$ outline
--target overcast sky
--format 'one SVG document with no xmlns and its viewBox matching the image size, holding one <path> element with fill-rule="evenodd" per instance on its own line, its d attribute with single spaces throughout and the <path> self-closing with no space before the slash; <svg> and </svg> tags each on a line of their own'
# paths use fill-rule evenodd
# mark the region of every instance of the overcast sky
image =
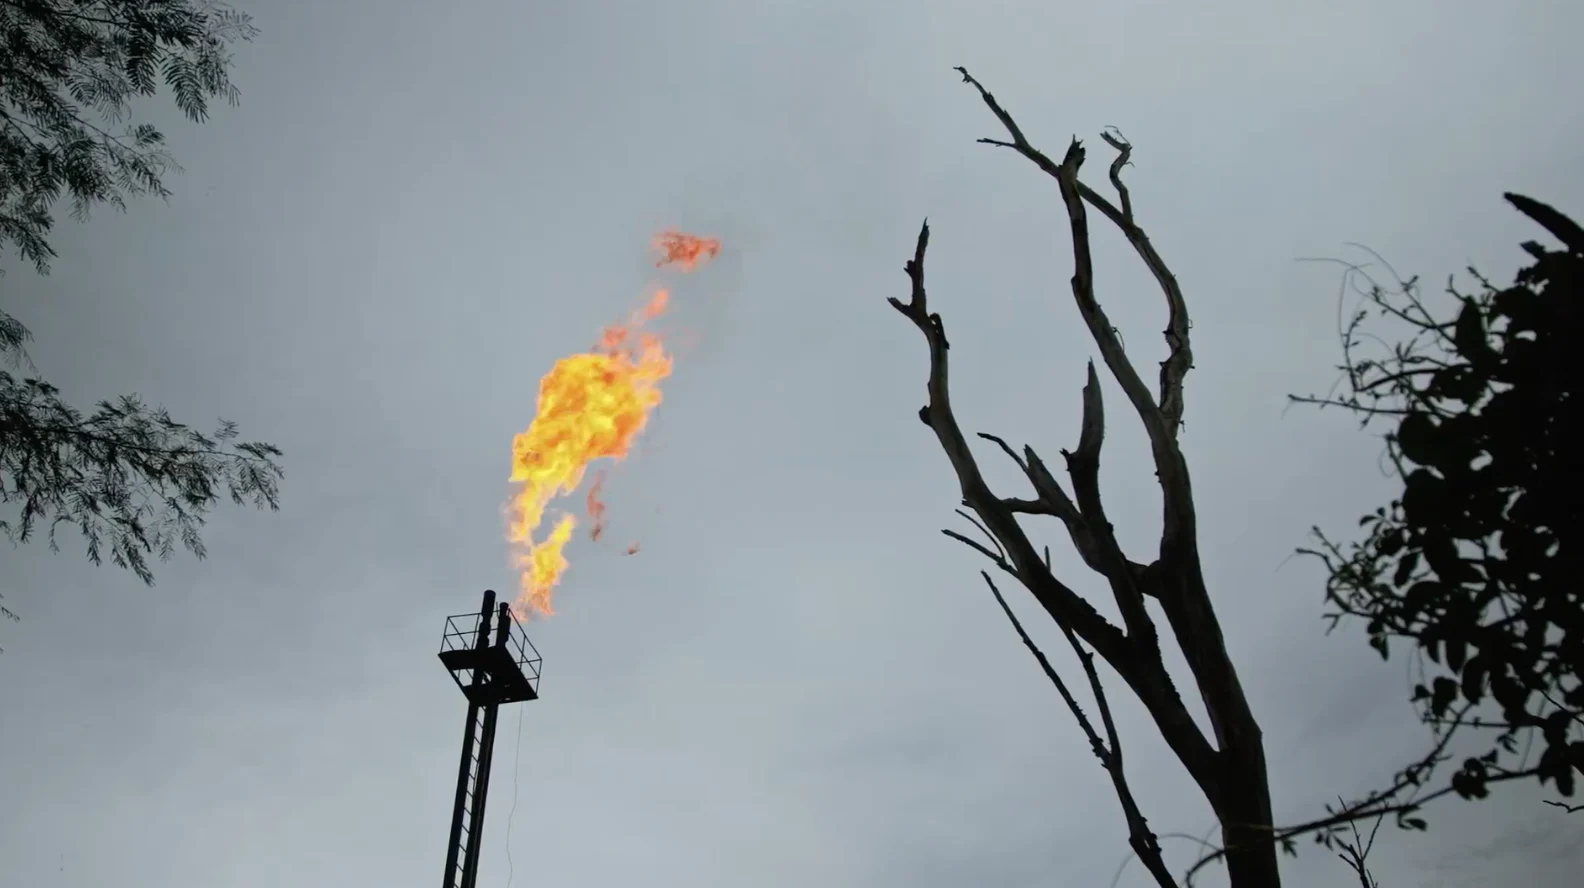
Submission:
<svg viewBox="0 0 1584 888">
<path fill-rule="evenodd" d="M 978 580 L 976 556 L 936 532 L 954 524 L 955 478 L 917 413 L 927 360 L 918 331 L 888 307 L 922 217 L 932 219 L 931 294 L 954 343 L 954 399 L 963 425 L 1055 452 L 1076 442 L 1082 367 L 1094 353 L 1067 291 L 1071 256 L 1054 184 L 1013 154 L 973 143 L 997 123 L 950 67 L 968 65 L 1051 153 L 1084 136 L 1098 185 L 1107 124 L 1135 142 L 1135 209 L 1183 284 L 1195 325 L 1184 447 L 1194 471 L 1207 576 L 1267 742 L 1279 819 L 1294 822 L 1385 779 L 1421 745 L 1402 659 L 1382 665 L 1354 627 L 1326 638 L 1316 566 L 1288 556 L 1316 522 L 1344 534 L 1392 489 L 1377 469 L 1378 444 L 1343 415 L 1283 407 L 1287 392 L 1325 389 L 1334 379 L 1337 269 L 1295 261 L 1365 243 L 1433 283 L 1469 264 L 1509 280 L 1534 229 L 1499 199 L 1511 189 L 1584 213 L 1577 103 L 1579 8 L 1563 0 L 1386 0 L 1048 3 L 675 0 L 666 4 L 279 0 L 250 6 L 263 33 L 236 58 L 243 103 L 197 128 L 158 108 L 184 172 L 172 197 L 58 227 L 56 272 L 43 280 L 11 263 L 0 304 L 34 331 L 33 361 L 75 403 L 136 391 L 195 425 L 223 416 L 287 451 L 282 512 L 220 511 L 205 532 L 211 558 L 162 565 L 157 588 L 84 562 L 78 539 L 4 553 L 5 600 L 25 621 L 0 625 L 0 854 L 7 884 L 75 888 L 433 885 L 440 880 L 465 702 L 435 657 L 445 615 L 476 608 L 481 589 L 512 587 L 500 520 L 511 437 L 532 419 L 538 376 L 639 303 L 653 276 L 646 239 L 668 225 L 721 237 L 723 257 L 675 285 L 676 327 L 688 336 L 641 450 L 608 480 L 609 538 L 574 543 L 556 617 L 531 629 L 546 661 L 542 700 L 503 713 L 480 884 L 563 886 L 1107 886 L 1127 852 L 1119 807 L 1078 731 Z M 1558 883 L 1580 865 L 1577 828 L 1525 790 L 1433 809 L 1429 835 L 1386 834 L 1373 860 L 1383 885 Z M 1103 487 L 1125 545 L 1142 559 L 1156 540 L 1159 501 L 1141 430 L 1113 384 Z M 1132 778 L 1157 831 L 1205 836 L 1214 820 L 1135 707 L 1122 705 Z M 1163 300 L 1119 237 L 1105 231 L 1096 246 L 1099 295 L 1147 376 L 1162 355 Z M 1293 887 L 1346 884 L 1342 864 L 1308 847 L 1284 872 Z M 1063 670 L 1062 641 L 1019 588 L 1012 599 Z M 1064 578 L 1092 595 L 1104 591 L 1046 527 Z M 1005 494 L 1025 492 L 989 449 L 981 457 Z M 1174 866 L 1194 858 L 1193 841 L 1167 838 Z"/>
</svg>

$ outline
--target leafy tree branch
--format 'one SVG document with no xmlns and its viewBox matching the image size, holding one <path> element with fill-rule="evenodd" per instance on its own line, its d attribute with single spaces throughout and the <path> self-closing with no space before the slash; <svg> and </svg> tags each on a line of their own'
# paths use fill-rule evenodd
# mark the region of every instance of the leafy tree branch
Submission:
<svg viewBox="0 0 1584 888">
<path fill-rule="evenodd" d="M 74 217 L 83 220 L 97 203 L 124 209 L 133 194 L 169 195 L 162 177 L 176 168 L 160 131 L 150 123 L 134 122 L 114 132 L 131 114 L 133 101 L 167 91 L 189 121 L 204 122 L 214 98 L 235 104 L 240 96 L 229 76 L 231 46 L 256 35 L 249 16 L 214 0 L 0 0 L 0 250 L 10 246 L 41 275 L 58 255 L 49 241 L 57 202 L 69 198 Z M 0 501 L 10 508 L 0 518 L 0 532 L 20 545 L 42 532 L 52 550 L 58 548 L 58 528 L 74 527 L 84 539 L 90 562 L 109 561 L 153 583 L 152 559 L 167 559 L 179 546 L 201 558 L 206 554 L 199 532 L 212 506 L 221 501 L 278 509 L 281 451 L 268 443 L 240 440 L 235 424 L 223 421 L 207 435 L 183 424 L 131 394 L 103 402 L 86 414 L 64 402 L 56 386 L 25 374 L 36 372 L 24 351 L 30 333 L 19 320 L 0 311 L 0 357 L 18 374 L 0 370 Z M 0 616 L 14 620 L 16 613 L 0 607 Z"/>
</svg>

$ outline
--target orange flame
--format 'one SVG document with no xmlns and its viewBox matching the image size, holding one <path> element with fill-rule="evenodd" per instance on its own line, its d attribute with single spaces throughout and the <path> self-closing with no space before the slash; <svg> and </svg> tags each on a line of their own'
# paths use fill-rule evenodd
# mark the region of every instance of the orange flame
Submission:
<svg viewBox="0 0 1584 888">
<path fill-rule="evenodd" d="M 607 507 L 599 498 L 600 491 L 604 480 L 604 473 L 599 473 L 587 492 L 586 497 L 586 510 L 592 523 L 590 531 L 590 541 L 597 541 L 604 530 L 604 515 Z"/>
<path fill-rule="evenodd" d="M 654 238 L 654 245 L 662 254 L 662 258 L 656 261 L 656 267 L 677 264 L 683 271 L 691 270 L 704 261 L 717 256 L 721 248 L 720 240 L 713 238 L 702 238 L 672 230 L 661 233 Z"/>
<path fill-rule="evenodd" d="M 575 491 L 593 459 L 622 460 L 661 399 L 659 384 L 670 374 L 672 363 L 657 335 L 640 331 L 644 323 L 664 313 L 670 297 L 666 290 L 655 290 L 644 306 L 632 314 L 626 325 L 606 327 L 593 350 L 560 359 L 540 381 L 536 413 L 527 430 L 513 437 L 510 481 L 518 487 L 510 502 L 509 539 L 515 549 L 520 589 L 516 609 L 552 615 L 551 592 L 569 565 L 562 551 L 573 535 L 576 518 L 563 513 L 543 541 L 534 539 L 551 501 Z M 720 253 L 720 241 L 667 230 L 654 239 L 654 248 L 662 254 L 656 265 L 690 270 Z M 599 496 L 604 475 L 597 475 L 586 496 L 586 507 L 592 522 L 590 536 L 597 541 L 604 528 L 605 505 Z M 627 554 L 638 551 L 634 543 Z"/>
</svg>

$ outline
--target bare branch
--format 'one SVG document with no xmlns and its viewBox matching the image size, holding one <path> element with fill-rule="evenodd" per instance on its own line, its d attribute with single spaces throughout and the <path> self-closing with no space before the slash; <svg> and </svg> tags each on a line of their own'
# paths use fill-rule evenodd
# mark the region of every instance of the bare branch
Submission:
<svg viewBox="0 0 1584 888">
<path fill-rule="evenodd" d="M 1153 621 L 1145 608 L 1141 589 L 1142 569 L 1127 560 L 1119 546 L 1100 497 L 1098 475 L 1105 428 L 1103 399 L 1094 365 L 1090 361 L 1083 393 L 1083 417 L 1079 442 L 1076 451 L 1062 451 L 1072 481 L 1078 509 L 1082 516 L 1094 546 L 1095 569 L 1108 579 L 1130 637 L 1138 640 L 1149 651 L 1158 652 L 1158 638 Z"/>
<path fill-rule="evenodd" d="M 1405 815 L 1422 809 L 1429 803 L 1456 792 L 1456 788 L 1450 784 L 1410 801 L 1393 804 L 1383 804 L 1373 807 L 1356 807 L 1295 826 L 1273 830 L 1265 830 L 1271 837 L 1270 841 L 1277 843 L 1334 827 L 1373 817 L 1389 815 Z M 1538 767 L 1491 775 L 1486 780 L 1487 785 L 1532 777 L 1539 773 Z M 1226 856 L 1229 850 L 1224 848 L 1203 857 L 1192 866 L 1184 877 L 1184 882 L 1191 885 L 1193 877 L 1205 866 Z"/>
<path fill-rule="evenodd" d="M 1087 363 L 1087 375 L 1085 385 L 1082 391 L 1082 401 L 1083 411 L 1079 442 L 1075 453 L 1069 456 L 1069 463 L 1074 457 L 1098 465 L 1099 453 L 1104 439 L 1104 411 L 1103 400 L 1093 362 Z"/>
<path fill-rule="evenodd" d="M 1126 781 L 1120 739 L 1109 704 L 1091 654 L 1085 648 L 1069 628 L 1061 627 L 1064 635 L 1080 661 L 1094 694 L 1106 733 L 1110 752 L 1110 761 L 1105 765 L 1112 778 L 1114 789 L 1122 805 L 1129 830 L 1129 843 L 1133 850 L 1162 888 L 1175 888 L 1176 883 L 1164 861 L 1157 837 L 1150 828 Z"/>
<path fill-rule="evenodd" d="M 1058 171 L 1058 183 L 1068 212 L 1075 266 L 1071 284 L 1075 301 L 1108 368 L 1123 389 L 1145 426 L 1163 493 L 1164 517 L 1162 557 L 1178 545 L 1194 538 L 1194 508 L 1185 465 L 1175 442 L 1175 429 L 1167 414 L 1159 407 L 1127 357 L 1113 325 L 1095 298 L 1093 272 L 1087 215 L 1078 185 L 1077 173 L 1086 155 L 1080 143 L 1074 139 Z"/>
<path fill-rule="evenodd" d="M 980 517 L 986 527 L 1005 549 L 1008 568 L 1024 583 L 1057 622 L 1069 624 L 1109 659 L 1123 662 L 1118 671 L 1128 674 L 1125 636 L 1088 603 L 1045 569 L 1035 549 L 1017 523 L 1014 513 L 988 488 L 951 409 L 948 380 L 948 357 L 943 322 L 938 314 L 929 312 L 924 277 L 924 263 L 930 229 L 926 220 L 919 233 L 913 259 L 904 266 L 911 283 L 909 302 L 890 297 L 888 303 L 914 323 L 925 336 L 930 351 L 929 401 L 919 415 L 935 433 L 959 479 L 962 501 Z M 947 534 L 977 548 L 984 548 L 952 532 Z"/>
<path fill-rule="evenodd" d="M 1056 688 L 1090 743 L 1092 751 L 1105 767 L 1110 768 L 1111 752 L 1068 687 L 1049 661 L 1028 634 L 987 572 L 981 571 L 981 575 L 990 589 L 994 597 L 1023 643 L 1036 659 L 1044 673 Z"/>
<path fill-rule="evenodd" d="M 1458 727 L 1473 709 L 1475 704 L 1464 704 L 1453 715 L 1450 725 L 1439 733 L 1437 744 L 1418 761 L 1401 771 L 1390 787 L 1374 792 L 1323 817 L 1287 827 L 1264 827 L 1259 829 L 1269 837 L 1267 841 L 1279 844 L 1306 835 L 1324 831 L 1363 820 L 1391 815 L 1404 816 L 1419 810 L 1431 802 L 1457 791 L 1455 781 L 1422 796 L 1414 795 L 1402 802 L 1392 801 L 1405 792 L 1416 793 L 1435 766 L 1447 759 L 1446 751 Z M 1186 871 L 1183 882 L 1191 885 L 1196 874 L 1206 866 L 1226 856 L 1229 849 L 1221 848 L 1204 855 Z M 1492 784 L 1533 776 L 1539 768 L 1488 775 L 1485 782 Z"/>
<path fill-rule="evenodd" d="M 982 545 L 950 530 L 944 533 L 975 549 L 1020 580 L 1058 625 L 1067 626 L 1111 665 L 1144 703 L 1161 730 L 1164 739 L 1211 799 L 1217 797 L 1217 766 L 1215 752 L 1187 710 L 1159 656 L 1151 656 L 1052 573 L 1022 529 L 1013 510 L 989 489 L 951 409 L 948 382 L 948 350 L 941 316 L 929 311 L 924 279 L 924 263 L 930 230 L 926 222 L 921 228 L 912 260 L 904 266 L 911 284 L 908 302 L 892 297 L 887 301 L 923 333 L 930 353 L 929 400 L 918 416 L 932 429 L 958 476 L 962 502 L 974 512 L 1005 550 L 1004 560 Z"/>
<path fill-rule="evenodd" d="M 988 573 L 982 571 L 981 575 L 1027 649 L 1031 652 L 1070 710 L 1089 742 L 1092 750 L 1110 776 L 1129 828 L 1129 844 L 1161 888 L 1177 888 L 1176 882 L 1165 864 L 1157 838 L 1149 828 L 1126 780 L 1119 738 L 1106 695 L 1093 662 L 1093 655 L 1086 650 L 1070 628 L 1061 627 L 1066 638 L 1079 658 L 1089 682 L 1107 736 L 1103 740 L 1068 687 L 1023 627 Z"/>
<path fill-rule="evenodd" d="M 996 564 L 999 568 L 1010 573 L 1014 572 L 1012 567 L 1005 559 L 982 544 L 958 532 L 948 529 L 941 529 L 943 534 L 972 548 Z"/>
<path fill-rule="evenodd" d="M 957 69 L 1005 128 L 1010 140 L 982 139 L 985 143 L 1013 149 L 1057 181 L 1067 214 L 1074 259 L 1072 294 L 1101 356 L 1145 427 L 1163 497 L 1163 525 L 1158 559 L 1141 569 L 1123 557 L 1100 507 L 1097 483 L 1093 487 L 1093 509 L 1083 487 L 1097 471 L 1097 459 L 1086 462 L 1087 451 L 1099 449 L 1098 382 L 1086 394 L 1086 424 L 1078 453 L 1068 454 L 1076 505 L 1094 544 L 1085 559 L 1109 580 L 1128 629 L 1121 663 L 1074 624 L 1077 634 L 1119 671 L 1152 715 L 1162 735 L 1201 788 L 1222 825 L 1235 883 L 1275 884 L 1280 880 L 1274 851 L 1266 844 L 1272 820 L 1268 778 L 1261 732 L 1225 647 L 1223 635 L 1205 584 L 1196 541 L 1196 518 L 1188 469 L 1176 441 L 1183 414 L 1183 379 L 1192 365 L 1187 308 L 1175 278 L 1133 217 L 1132 202 L 1120 174 L 1131 158 L 1132 146 L 1119 134 L 1102 136 L 1119 153 L 1109 172 L 1123 207 L 1119 208 L 1078 178 L 1086 153 L 1075 138 L 1058 164 L 1032 145 L 1000 102 L 962 67 Z M 1152 393 L 1128 358 L 1119 335 L 1096 298 L 1088 213 L 1091 206 L 1118 228 L 1157 280 L 1168 304 L 1167 359 L 1162 363 L 1158 394 Z M 1204 736 L 1188 717 L 1164 667 L 1154 626 L 1141 599 L 1147 594 L 1158 599 L 1201 693 L 1217 744 L 1209 760 L 1198 759 L 1198 743 Z M 1147 676 L 1159 684 L 1140 683 Z"/>
<path fill-rule="evenodd" d="M 1007 497 L 1002 499 L 1002 504 L 1009 510 L 1018 514 L 1043 515 L 1056 516 L 1057 514 L 1048 502 L 1041 499 L 1032 500 Z"/>
<path fill-rule="evenodd" d="M 1133 216 L 1129 191 L 1121 179 L 1121 172 L 1130 162 L 1132 147 L 1118 129 L 1111 127 L 1115 132 L 1114 136 L 1109 132 L 1102 132 L 1100 137 L 1118 152 L 1109 169 L 1109 178 L 1118 194 L 1124 219 L 1129 222 L 1133 222 Z"/>
<path fill-rule="evenodd" d="M 1131 159 L 1131 145 L 1118 134 L 1105 133 L 1101 137 L 1120 152 L 1111 169 L 1111 178 L 1123 203 L 1121 210 L 1076 178 L 1077 168 L 1082 162 L 1082 146 L 1074 140 L 1062 165 L 1058 165 L 1029 142 L 1011 116 L 984 87 L 963 68 L 957 67 L 965 82 L 972 85 L 1012 138 L 1010 142 L 980 138 L 982 143 L 1015 149 L 1051 177 L 1062 180 L 1062 169 L 1077 148 L 1078 156 L 1071 169 L 1072 187 L 1078 196 L 1101 212 L 1121 231 L 1155 277 L 1167 300 L 1169 312 L 1168 326 L 1165 332 L 1169 353 L 1161 369 L 1159 404 L 1149 411 L 1113 364 L 1112 355 L 1106 354 L 1107 364 L 1123 385 L 1148 428 L 1152 421 L 1145 413 L 1157 412 L 1165 436 L 1174 440 L 1183 415 L 1183 380 L 1193 363 L 1189 335 L 1190 322 L 1185 301 L 1175 277 L 1153 246 L 1147 235 L 1133 220 L 1130 196 L 1121 182 L 1120 171 Z M 1090 327 L 1104 355 L 1107 347 L 1091 322 Z M 1115 330 L 1106 324 L 1106 337 L 1116 340 Z M 1137 382 L 1137 374 L 1129 364 L 1127 371 Z M 1146 404 L 1155 405 L 1144 389 Z M 1114 347 L 1120 353 L 1121 343 L 1117 341 Z"/>
<path fill-rule="evenodd" d="M 1067 495 L 1032 448 L 1026 446 L 1022 458 L 1000 437 L 986 433 L 979 433 L 979 437 L 996 443 L 1018 466 L 1036 489 L 1039 498 L 1032 500 L 1002 498 L 1002 504 L 1015 513 L 1049 515 L 1059 518 L 1067 528 L 1075 547 L 1087 566 L 1100 573 L 1105 570 L 1096 542 L 1078 508 Z"/>
<path fill-rule="evenodd" d="M 1181 383 L 1191 363 L 1187 337 L 1188 318 L 1177 282 L 1140 228 L 1113 205 L 1077 178 L 1084 156 L 1082 145 L 1074 139 L 1059 165 L 1029 143 L 1010 116 L 980 83 L 959 67 L 965 81 L 971 84 L 1014 139 L 1009 145 L 1057 180 L 1068 213 L 1075 263 L 1072 287 L 1077 304 L 1110 372 L 1124 390 L 1146 429 L 1163 494 L 1164 516 L 1157 575 L 1173 577 L 1170 590 L 1155 589 L 1202 693 L 1219 742 L 1240 744 L 1251 768 L 1263 771 L 1263 750 L 1256 726 L 1235 672 L 1226 654 L 1219 624 L 1204 588 L 1197 552 L 1195 511 L 1187 466 L 1176 444 L 1176 430 L 1181 414 Z M 1165 291 L 1171 316 L 1167 334 L 1170 354 L 1162 372 L 1162 403 L 1158 406 L 1126 356 L 1114 328 L 1094 297 L 1086 203 L 1094 206 L 1123 232 Z M 1268 796 L 1257 803 L 1262 809 L 1268 805 Z"/>
<path fill-rule="evenodd" d="M 1004 562 L 1006 555 L 1005 551 L 999 542 L 991 532 L 977 519 L 967 512 L 962 509 L 955 509 L 955 513 L 967 520 L 971 523 L 985 535 L 995 547 L 998 554 Z"/>
<path fill-rule="evenodd" d="M 1359 881 L 1361 888 L 1379 888 L 1379 884 L 1374 878 L 1367 865 L 1368 858 L 1385 815 L 1377 816 L 1367 840 L 1362 837 L 1356 822 L 1348 823 L 1353 837 L 1351 841 L 1345 839 L 1337 842 L 1341 850 L 1337 855 L 1355 874 Z M 1339 803 L 1346 804 L 1340 798 Z"/>
<path fill-rule="evenodd" d="M 996 443 L 1011 460 L 1026 474 L 1029 470 L 1028 464 L 1007 443 L 1004 439 L 992 434 L 981 432 L 977 437 Z"/>
<path fill-rule="evenodd" d="M 1081 515 L 1076 505 L 1069 498 L 1032 447 L 1025 445 L 1024 452 L 1028 468 L 1028 476 L 1031 482 L 1044 500 L 1056 503 L 1060 514 L 1064 516 L 1064 520 L 1075 519 L 1081 520 Z"/>
</svg>

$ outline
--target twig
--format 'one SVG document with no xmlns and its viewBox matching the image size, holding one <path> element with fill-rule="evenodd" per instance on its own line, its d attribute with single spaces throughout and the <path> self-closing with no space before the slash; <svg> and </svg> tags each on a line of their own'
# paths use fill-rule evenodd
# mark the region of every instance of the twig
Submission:
<svg viewBox="0 0 1584 888">
<path fill-rule="evenodd" d="M 1124 218 L 1131 223 L 1133 216 L 1129 191 L 1121 179 L 1121 172 L 1130 162 L 1132 146 L 1115 127 L 1110 127 L 1115 133 L 1115 137 L 1109 132 L 1102 131 L 1101 138 L 1118 152 L 1109 169 L 1109 178 L 1118 194 Z"/>
<path fill-rule="evenodd" d="M 1376 817 L 1368 839 L 1364 839 L 1358 830 L 1357 821 L 1353 821 L 1348 824 L 1353 835 L 1353 841 L 1341 840 L 1337 843 L 1341 849 L 1337 856 L 1355 873 L 1360 883 L 1360 888 L 1379 888 L 1378 882 L 1374 878 L 1367 867 L 1367 857 L 1372 850 L 1375 839 L 1385 815 L 1380 815 Z M 1339 804 L 1346 805 L 1345 800 L 1338 798 Z"/>
<path fill-rule="evenodd" d="M 1033 500 L 1002 498 L 1002 504 L 1015 513 L 1049 515 L 1059 518 L 1066 526 L 1075 548 L 1088 567 L 1103 574 L 1106 568 L 1096 540 L 1079 508 L 1068 496 L 1031 447 L 1026 447 L 1021 457 L 1001 437 L 981 432 L 978 437 L 996 443 L 1023 472 L 1039 495 Z"/>
<path fill-rule="evenodd" d="M 1157 839 L 1181 839 L 1193 842 L 1203 847 L 1214 850 L 1214 846 L 1210 845 L 1207 838 L 1203 838 L 1179 832 L 1157 834 Z M 1130 849 L 1114 873 L 1112 880 L 1108 883 L 1110 888 L 1116 888 L 1129 863 L 1138 856 Z"/>
<path fill-rule="evenodd" d="M 1177 888 L 1177 884 L 1164 862 L 1157 839 L 1139 808 L 1126 780 L 1119 738 L 1106 695 L 1093 662 L 1093 657 L 1069 628 L 1060 627 L 1079 659 L 1089 681 L 1107 738 L 1102 739 L 1069 688 L 1025 630 L 988 573 L 982 571 L 981 575 L 1001 608 L 1027 649 L 1033 654 L 1047 677 L 1056 688 L 1090 743 L 1093 752 L 1109 775 L 1123 808 L 1129 831 L 1129 844 L 1162 888 Z"/>
<path fill-rule="evenodd" d="M 1012 567 L 1005 559 L 982 544 L 958 532 L 948 529 L 941 529 L 943 534 L 964 544 L 974 549 L 997 565 L 1001 569 L 1010 573 L 1015 573 Z"/>
<path fill-rule="evenodd" d="M 1435 765 L 1445 760 L 1445 751 L 1451 740 L 1457 726 L 1472 708 L 1472 704 L 1465 704 L 1454 714 L 1452 726 L 1442 734 L 1434 747 L 1417 762 L 1404 769 L 1387 789 L 1374 792 L 1350 806 L 1321 818 L 1286 828 L 1268 828 L 1272 842 L 1279 844 L 1300 836 L 1369 817 L 1391 814 L 1405 814 L 1418 808 L 1425 802 L 1451 791 L 1449 787 L 1424 799 L 1414 800 L 1395 806 L 1387 806 L 1387 802 L 1406 789 L 1417 788 Z M 1203 867 L 1225 856 L 1227 849 L 1221 848 L 1202 856 L 1185 872 L 1184 883 L 1191 885 L 1194 877 Z"/>
<path fill-rule="evenodd" d="M 1431 802 L 1456 792 L 1456 787 L 1448 785 L 1409 802 L 1365 808 L 1360 806 L 1296 826 L 1272 830 L 1272 841 L 1278 843 L 1310 833 L 1368 818 L 1378 816 L 1407 814 L 1419 810 Z M 1524 770 L 1490 775 L 1485 780 L 1486 785 L 1535 776 L 1539 772 L 1539 768 L 1529 768 Z M 1204 856 L 1191 867 L 1184 878 L 1185 883 L 1191 884 L 1193 876 L 1206 865 L 1225 856 L 1228 849 L 1222 848 L 1211 854 Z"/>
<path fill-rule="evenodd" d="M 997 553 L 1004 562 L 1006 554 L 1000 543 L 980 521 L 967 512 L 962 509 L 954 510 L 957 514 L 970 522 L 984 534 L 996 548 Z"/>
</svg>

